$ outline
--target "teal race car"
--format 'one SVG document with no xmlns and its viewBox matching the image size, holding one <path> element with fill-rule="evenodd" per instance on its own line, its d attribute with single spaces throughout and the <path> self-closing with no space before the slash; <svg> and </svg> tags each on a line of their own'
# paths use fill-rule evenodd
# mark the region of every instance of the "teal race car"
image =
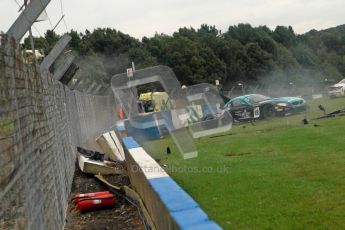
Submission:
<svg viewBox="0 0 345 230">
<path fill-rule="evenodd" d="M 285 116 L 306 111 L 307 107 L 306 101 L 302 98 L 295 97 L 291 97 L 271 98 L 263 95 L 257 94 L 250 94 L 237 97 L 230 100 L 224 105 L 224 109 L 228 109 L 235 120 L 241 121 L 241 120 L 264 119 L 269 119 L 275 116 Z"/>
<path fill-rule="evenodd" d="M 282 97 L 280 98 L 275 98 L 271 99 L 275 106 L 276 115 L 284 116 L 288 116 L 294 114 L 303 113 L 307 111 L 308 110 L 308 106 L 306 102 L 303 98 L 295 97 Z"/>
</svg>

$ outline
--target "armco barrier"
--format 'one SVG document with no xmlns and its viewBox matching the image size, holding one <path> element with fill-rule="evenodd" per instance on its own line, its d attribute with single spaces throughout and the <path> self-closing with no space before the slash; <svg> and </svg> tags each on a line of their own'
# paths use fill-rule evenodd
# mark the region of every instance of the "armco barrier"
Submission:
<svg viewBox="0 0 345 230">
<path fill-rule="evenodd" d="M 202 229 L 215 230 L 221 229 L 216 223 L 210 220 L 205 212 L 199 207 L 198 203 L 183 190 L 138 143 L 131 137 L 124 137 L 122 140 L 126 151 L 125 152 L 127 167 L 131 182 L 132 185 L 141 196 L 153 221 L 158 229 L 186 229 L 190 230 L 195 229 Z"/>
</svg>

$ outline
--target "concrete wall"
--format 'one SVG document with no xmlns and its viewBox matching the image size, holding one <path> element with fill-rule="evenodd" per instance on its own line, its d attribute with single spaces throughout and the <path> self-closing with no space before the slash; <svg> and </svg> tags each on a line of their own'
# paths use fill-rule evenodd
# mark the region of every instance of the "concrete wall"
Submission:
<svg viewBox="0 0 345 230">
<path fill-rule="evenodd" d="M 157 229 L 168 229 L 199 230 L 220 230 L 221 228 L 216 223 L 209 219 L 206 213 L 199 207 L 198 203 L 181 188 L 139 144 L 131 137 L 124 137 L 122 140 L 126 151 L 125 152 L 127 169 L 131 182 L 131 184 L 141 197 Z"/>
<path fill-rule="evenodd" d="M 51 75 L 41 75 L 38 68 L 33 64 L 29 64 L 22 59 L 21 52 L 13 41 L 2 36 L 0 52 L 0 204 L 0 229 L 60 229 L 64 226 L 67 204 L 67 200 L 71 186 L 75 166 L 76 146 L 82 146 L 87 147 L 97 136 L 110 129 L 114 122 L 113 97 L 97 97 L 72 91 L 57 81 L 53 80 Z"/>
</svg>

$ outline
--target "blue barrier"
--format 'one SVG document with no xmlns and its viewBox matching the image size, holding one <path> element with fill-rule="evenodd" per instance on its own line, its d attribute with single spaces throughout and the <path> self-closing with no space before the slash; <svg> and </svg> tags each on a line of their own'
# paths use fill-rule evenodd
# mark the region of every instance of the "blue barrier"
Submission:
<svg viewBox="0 0 345 230">
<path fill-rule="evenodd" d="M 131 137 L 124 137 L 122 140 L 124 144 L 124 147 L 128 150 L 134 148 L 142 147 Z"/>
<path fill-rule="evenodd" d="M 145 191 L 154 194 L 152 200 L 160 205 L 148 210 L 155 213 L 150 213 L 150 215 L 155 215 L 154 221 L 157 221 L 158 228 L 171 229 L 196 230 L 218 230 L 222 228 L 214 222 L 210 220 L 205 212 L 201 209 L 196 201 L 188 194 L 170 177 L 165 172 L 163 176 L 157 173 L 157 174 L 143 170 L 141 178 L 140 186 L 146 186 L 145 189 L 141 189 L 141 191 Z M 135 140 L 133 137 L 124 137 L 122 140 L 128 154 L 132 156 L 132 161 L 138 159 L 138 154 L 147 154 Z M 152 167 L 158 167 L 164 171 L 151 157 L 148 156 L 143 158 L 145 162 L 136 162 L 138 166 L 143 165 L 146 167 L 150 165 L 150 161 L 152 161 Z M 155 204 L 146 204 L 145 202 L 150 202 L 149 199 L 145 200 L 146 194 L 140 194 L 146 206 L 151 206 Z M 159 218 L 160 215 L 167 215 L 167 217 Z M 148 182 L 144 183 L 143 178 Z M 162 207 L 162 209 L 156 208 L 158 207 Z"/>
</svg>

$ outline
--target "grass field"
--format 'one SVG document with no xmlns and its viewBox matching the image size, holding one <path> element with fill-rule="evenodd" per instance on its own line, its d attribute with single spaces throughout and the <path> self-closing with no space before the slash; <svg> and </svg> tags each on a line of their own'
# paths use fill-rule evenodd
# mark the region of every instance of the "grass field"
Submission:
<svg viewBox="0 0 345 230">
<path fill-rule="evenodd" d="M 200 155 L 196 159 L 183 160 L 170 138 L 150 142 L 145 145 L 146 150 L 156 158 L 161 159 L 160 164 L 165 166 L 168 172 L 200 205 L 210 217 L 226 229 L 345 229 L 345 117 L 339 117 L 312 121 L 307 125 L 302 125 L 301 121 L 305 115 L 297 115 L 288 117 L 256 122 L 254 126 L 249 123 L 234 126 L 229 132 L 194 140 Z M 316 106 L 322 104 L 330 112 L 345 107 L 345 98 L 338 99 L 320 99 L 309 101 L 310 109 L 306 117 L 310 120 L 323 114 Z M 167 145 L 171 148 L 172 154 L 166 155 Z"/>
</svg>

